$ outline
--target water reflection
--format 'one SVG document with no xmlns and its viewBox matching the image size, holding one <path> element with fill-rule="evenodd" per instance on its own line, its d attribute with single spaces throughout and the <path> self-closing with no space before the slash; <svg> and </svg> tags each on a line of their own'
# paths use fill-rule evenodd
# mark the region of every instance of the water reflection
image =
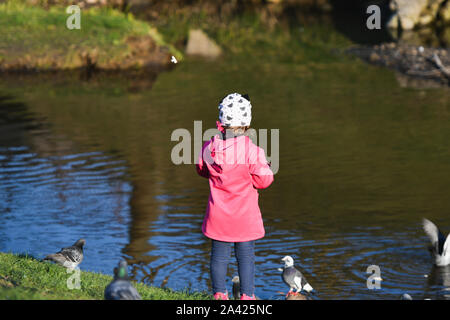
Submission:
<svg viewBox="0 0 450 320">
<path fill-rule="evenodd" d="M 170 133 L 177 128 L 193 129 L 193 120 L 203 119 L 205 128 L 212 127 L 217 115 L 216 101 L 226 92 L 246 87 L 254 100 L 254 123 L 256 128 L 280 128 L 280 169 L 272 186 L 261 192 L 261 204 L 267 236 L 256 244 L 256 294 L 262 298 L 280 299 L 287 290 L 277 269 L 281 264 L 280 258 L 287 254 L 292 255 L 316 290 L 314 299 L 396 299 L 406 291 L 415 298 L 448 298 L 446 273 L 429 273 L 432 262 L 426 249 L 428 242 L 421 229 L 420 220 L 424 215 L 448 230 L 450 163 L 450 115 L 449 92 L 444 90 L 411 90 L 398 87 L 394 74 L 360 64 L 334 63 L 326 67 L 314 65 L 254 65 L 247 63 L 235 67 L 228 62 L 205 63 L 193 60 L 184 63 L 171 72 L 160 75 L 150 91 L 131 91 L 119 80 L 95 83 L 94 89 L 88 83 L 28 84 L 12 79 L 0 83 L 0 88 L 9 93 L 0 102 L 0 216 L 0 250 L 30 253 L 40 257 L 82 237 L 87 239 L 85 262 L 80 265 L 81 269 L 110 273 L 122 255 L 129 261 L 134 278 L 154 285 L 178 289 L 209 290 L 209 241 L 200 232 L 208 194 L 207 182 L 195 174 L 194 166 L 174 166 L 170 160 Z M 383 280 L 380 291 L 366 289 L 367 266 L 380 265 Z M 233 256 L 229 269 L 230 289 L 232 276 L 237 272 Z"/>
<path fill-rule="evenodd" d="M 2 251 L 21 252 L 28 252 L 39 257 L 65 246 L 73 239 L 84 237 L 89 240 L 86 249 L 86 258 L 83 264 L 86 269 L 111 272 L 109 266 L 117 260 L 108 254 L 119 256 L 121 248 L 127 241 L 127 226 L 129 222 L 129 209 L 127 204 L 131 188 L 130 184 L 122 179 L 126 172 L 126 166 L 123 160 L 116 159 L 101 152 L 77 153 L 76 147 L 69 141 L 49 135 L 43 123 L 38 126 L 32 125 L 36 120 L 26 109 L 23 103 L 11 102 L 9 98 L 7 103 L 0 104 L 0 113 L 5 120 L 5 114 L 16 116 L 2 124 L 1 128 L 5 130 L 1 136 L 0 159 L 0 212 L 2 220 L 0 236 L 0 246 Z M 12 113 L 9 108 L 15 108 Z"/>
<path fill-rule="evenodd" d="M 433 266 L 427 277 L 428 281 L 427 284 L 426 293 L 430 299 L 450 299 L 450 266 L 443 267 L 439 267 Z"/>
</svg>

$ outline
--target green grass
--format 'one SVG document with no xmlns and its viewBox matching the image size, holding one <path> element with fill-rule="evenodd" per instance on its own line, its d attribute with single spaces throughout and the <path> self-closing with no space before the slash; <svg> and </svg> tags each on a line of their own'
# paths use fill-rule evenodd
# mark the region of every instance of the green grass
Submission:
<svg viewBox="0 0 450 320">
<path fill-rule="evenodd" d="M 162 15 L 154 22 L 158 29 L 170 43 L 178 44 L 179 50 L 188 36 L 189 29 L 196 28 L 202 29 L 224 49 L 225 53 L 229 53 L 236 58 L 242 57 L 249 59 L 277 63 L 334 62 L 342 57 L 338 57 L 332 50 L 348 47 L 352 42 L 336 31 L 330 25 L 314 24 L 293 28 L 280 24 L 271 27 L 257 12 L 243 12 L 242 14 L 230 17 L 225 21 L 219 21 L 218 17 L 212 17 L 202 12 L 180 11 L 170 15 Z"/>
<path fill-rule="evenodd" d="M 3 64 L 19 64 L 24 62 L 37 67 L 46 68 L 50 67 L 65 68 L 79 67 L 82 62 L 80 58 L 80 53 L 97 51 L 97 62 L 99 66 L 117 64 L 130 55 L 130 48 L 126 42 L 127 37 L 151 37 L 157 45 L 168 47 L 169 51 L 179 59 L 183 59 L 181 53 L 165 42 L 162 37 L 154 27 L 145 22 L 137 20 L 130 14 L 126 14 L 113 9 L 106 8 L 100 9 L 93 8 L 81 11 L 81 29 L 69 30 L 66 26 L 66 21 L 69 16 L 65 11 L 65 7 L 52 7 L 48 10 L 39 7 L 26 4 L 20 0 L 10 0 L 0 5 L 0 56 Z"/>
<path fill-rule="evenodd" d="M 63 6 L 52 6 L 47 10 L 37 6 L 31 6 L 20 0 L 10 0 L 0 5 L 0 66 L 30 65 L 42 69 L 68 69 L 83 66 L 85 62 L 80 53 L 95 55 L 98 67 L 106 69 L 110 66 L 119 66 L 124 64 L 124 60 L 133 55 L 133 51 L 126 39 L 130 37 L 151 37 L 157 45 L 166 47 L 180 62 L 183 58 L 182 52 L 190 29 L 201 28 L 223 48 L 224 52 L 235 59 L 249 59 L 272 63 L 311 63 L 332 62 L 344 58 L 333 53 L 334 49 L 347 47 L 351 42 L 329 26 L 319 24 L 307 25 L 300 27 L 288 27 L 284 24 L 272 25 L 256 12 L 247 12 L 221 19 L 217 16 L 211 16 L 202 11 L 178 10 L 174 12 L 161 13 L 152 24 L 138 20 L 131 13 L 123 13 L 110 8 L 100 8 L 82 9 L 81 14 L 81 30 L 69 30 L 66 26 L 67 15 Z M 141 65 L 136 60 L 136 66 Z"/>
<path fill-rule="evenodd" d="M 0 253 L 0 299 L 38 300 L 57 299 L 80 299 L 84 300 L 97 299 L 103 299 L 104 291 L 105 287 L 111 282 L 112 277 L 107 275 L 91 272 L 81 271 L 81 288 L 69 290 L 67 286 L 67 280 L 73 275 L 67 272 L 65 268 L 49 262 L 43 262 L 27 255 L 18 255 L 7 253 Z M 133 283 L 141 295 L 143 299 L 160 300 L 202 300 L 211 299 L 210 295 L 206 293 L 194 293 L 186 291 L 178 292 L 168 289 L 153 287 L 140 283 Z"/>
</svg>

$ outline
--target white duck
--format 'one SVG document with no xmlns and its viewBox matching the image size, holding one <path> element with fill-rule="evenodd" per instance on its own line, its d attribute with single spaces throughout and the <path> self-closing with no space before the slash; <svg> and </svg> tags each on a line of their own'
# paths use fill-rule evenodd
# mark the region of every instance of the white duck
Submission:
<svg viewBox="0 0 450 320">
<path fill-rule="evenodd" d="M 425 232 L 429 238 L 431 242 L 430 250 L 434 258 L 436 266 L 445 266 L 450 265 L 450 234 L 445 238 L 438 228 L 434 223 L 429 220 L 424 218 L 423 221 L 423 228 Z"/>
</svg>

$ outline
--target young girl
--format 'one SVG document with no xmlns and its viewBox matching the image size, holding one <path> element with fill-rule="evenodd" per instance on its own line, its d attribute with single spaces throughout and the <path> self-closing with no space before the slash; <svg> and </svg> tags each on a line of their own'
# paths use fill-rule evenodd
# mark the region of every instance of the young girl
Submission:
<svg viewBox="0 0 450 320">
<path fill-rule="evenodd" d="M 267 188 L 273 181 L 273 174 L 265 157 L 264 150 L 255 145 L 245 133 L 249 128 L 251 120 L 251 105 L 248 95 L 241 96 L 237 92 L 226 96 L 219 105 L 219 119 L 216 123 L 220 134 L 215 136 L 203 146 L 196 169 L 201 176 L 209 179 L 210 193 L 207 209 L 202 228 L 203 234 L 212 240 L 212 246 L 210 268 L 212 285 L 215 299 L 228 300 L 228 294 L 226 288 L 226 279 L 227 267 L 231 251 L 231 244 L 234 243 L 240 281 L 240 288 L 241 300 L 254 300 L 254 241 L 264 236 L 265 232 L 260 210 L 258 204 L 258 189 Z"/>
</svg>

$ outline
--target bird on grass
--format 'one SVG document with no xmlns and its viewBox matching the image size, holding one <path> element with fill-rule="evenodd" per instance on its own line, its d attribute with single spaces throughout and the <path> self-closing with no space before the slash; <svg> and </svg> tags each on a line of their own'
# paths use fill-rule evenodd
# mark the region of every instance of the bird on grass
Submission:
<svg viewBox="0 0 450 320">
<path fill-rule="evenodd" d="M 445 237 L 434 223 L 429 220 L 424 218 L 423 221 L 423 228 L 425 232 L 431 241 L 431 245 L 429 249 L 434 259 L 434 263 L 438 266 L 445 266 L 450 265 L 450 233 L 445 239 Z"/>
<path fill-rule="evenodd" d="M 79 265 L 82 261 L 84 256 L 83 253 L 83 248 L 86 242 L 85 239 L 78 239 L 73 245 L 69 247 L 63 248 L 58 252 L 54 254 L 50 254 L 46 256 L 43 260 L 52 261 L 69 269 L 73 269 Z"/>
<path fill-rule="evenodd" d="M 142 299 L 136 288 L 132 286 L 131 282 L 129 280 L 127 269 L 127 262 L 124 260 L 120 260 L 118 268 L 114 268 L 114 279 L 105 289 L 104 296 L 106 300 L 140 300 Z"/>
<path fill-rule="evenodd" d="M 294 265 L 294 259 L 290 256 L 286 256 L 281 260 L 285 263 L 284 268 L 280 268 L 279 270 L 282 271 L 282 280 L 288 285 L 290 289 L 287 296 L 292 295 L 296 295 L 300 294 L 300 291 L 304 290 L 310 293 L 313 289 L 304 276 Z M 297 291 L 293 292 L 294 288 Z"/>
</svg>

